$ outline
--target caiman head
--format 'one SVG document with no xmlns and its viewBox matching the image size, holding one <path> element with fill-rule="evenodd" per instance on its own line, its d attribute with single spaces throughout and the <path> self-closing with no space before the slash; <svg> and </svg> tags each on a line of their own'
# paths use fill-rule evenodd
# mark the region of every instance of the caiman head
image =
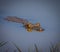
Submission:
<svg viewBox="0 0 60 52">
<path fill-rule="evenodd" d="M 36 31 L 43 32 L 45 30 L 41 27 L 40 23 L 36 23 L 34 26 L 34 28 Z"/>
<path fill-rule="evenodd" d="M 26 28 L 28 32 L 32 32 L 32 30 L 35 30 L 40 32 L 44 31 L 44 29 L 40 27 L 40 23 L 32 24 L 33 23 L 28 23 L 25 25 L 25 29 Z"/>
</svg>

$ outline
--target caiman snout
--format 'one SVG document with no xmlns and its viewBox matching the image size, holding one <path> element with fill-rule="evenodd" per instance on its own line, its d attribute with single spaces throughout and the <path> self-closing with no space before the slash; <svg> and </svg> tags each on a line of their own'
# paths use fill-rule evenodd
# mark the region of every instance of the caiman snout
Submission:
<svg viewBox="0 0 60 52">
<path fill-rule="evenodd" d="M 40 30 L 38 31 L 43 32 L 44 30 L 44 29 L 40 27 Z"/>
</svg>

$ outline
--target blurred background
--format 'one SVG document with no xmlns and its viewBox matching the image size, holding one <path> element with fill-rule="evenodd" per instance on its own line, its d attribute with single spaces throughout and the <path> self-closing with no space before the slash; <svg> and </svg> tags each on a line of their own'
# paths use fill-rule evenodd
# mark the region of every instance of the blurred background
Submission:
<svg viewBox="0 0 60 52">
<path fill-rule="evenodd" d="M 0 42 L 3 41 L 8 41 L 11 43 L 9 43 L 3 47 L 1 49 L 0 47 L 0 52 L 4 52 L 5 49 L 9 49 L 9 52 L 13 52 L 13 48 L 14 50 L 15 48 L 12 44 L 11 42 L 13 42 L 15 43 L 21 48 L 22 52 L 28 52 L 29 47 L 32 51 L 33 49 L 33 51 L 30 52 L 34 52 L 34 45 L 35 43 L 37 45 L 39 50 L 42 49 L 43 51 L 44 52 L 49 52 L 49 45 L 50 47 L 51 43 L 56 44 L 54 43 L 60 42 L 60 1 L 58 0 L 0 0 Z M 22 18 L 26 19 L 31 22 L 34 23 L 35 23 L 39 22 L 41 25 L 45 30 L 44 32 L 37 32 L 35 31 L 31 32 L 27 32 L 26 29 L 25 30 L 22 26 L 21 28 L 22 25 L 18 23 L 6 21 L 2 19 L 7 17 L 5 16 L 17 16 L 18 18 Z"/>
</svg>

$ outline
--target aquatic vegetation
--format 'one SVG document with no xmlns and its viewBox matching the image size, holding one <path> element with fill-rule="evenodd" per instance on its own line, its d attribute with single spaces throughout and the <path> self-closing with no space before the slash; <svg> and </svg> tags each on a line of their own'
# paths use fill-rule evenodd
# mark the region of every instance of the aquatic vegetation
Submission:
<svg viewBox="0 0 60 52">
<path fill-rule="evenodd" d="M 53 45 L 55 44 L 51 44 L 51 47 L 48 48 L 50 48 L 50 52 L 60 52 L 60 43 L 56 43 L 58 44 Z"/>
<path fill-rule="evenodd" d="M 0 47 L 4 46 L 4 45 L 8 43 L 3 41 L 1 42 L 0 43 Z"/>
<path fill-rule="evenodd" d="M 14 43 L 12 44 L 17 48 L 18 52 L 22 52 L 20 48 Z M 15 51 L 14 50 L 14 52 L 15 52 Z"/>
<path fill-rule="evenodd" d="M 51 42 L 51 46 L 49 48 L 49 52 L 60 52 L 60 41 L 59 43 L 53 44 Z M 13 45 L 17 48 L 12 51 L 14 52 L 22 52 L 22 51 L 16 44 L 12 42 L 13 44 Z M 41 49 L 39 48 L 38 47 L 35 43 L 34 46 L 35 47 L 31 48 L 35 50 L 33 52 L 43 52 L 39 50 Z M 3 41 L 1 42 L 0 43 L 0 47 L 1 47 L 8 43 L 9 42 L 5 42 Z M 29 48 L 28 51 L 28 52 L 32 52 L 33 51 Z M 5 52 L 9 52 L 9 49 L 6 49 Z"/>
<path fill-rule="evenodd" d="M 34 43 L 35 49 L 36 50 L 34 51 L 39 52 L 38 49 L 37 45 L 35 44 Z"/>
</svg>

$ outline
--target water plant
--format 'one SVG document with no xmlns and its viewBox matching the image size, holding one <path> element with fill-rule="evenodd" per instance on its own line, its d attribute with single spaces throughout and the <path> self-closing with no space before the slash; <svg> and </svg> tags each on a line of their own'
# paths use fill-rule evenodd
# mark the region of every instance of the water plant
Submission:
<svg viewBox="0 0 60 52">
<path fill-rule="evenodd" d="M 12 44 L 17 48 L 18 52 L 22 52 L 20 48 L 14 43 Z"/>
<path fill-rule="evenodd" d="M 35 49 L 36 50 L 34 51 L 39 52 L 38 49 L 37 45 L 35 44 L 34 43 Z"/>
<path fill-rule="evenodd" d="M 1 42 L 0 43 L 0 47 L 4 46 L 4 45 L 8 43 L 3 41 Z"/>
<path fill-rule="evenodd" d="M 60 52 L 60 41 L 59 43 L 53 44 L 51 42 L 51 46 L 49 48 L 49 52 Z M 16 44 L 12 42 L 13 44 L 16 48 L 16 49 L 12 51 L 14 52 L 18 52 L 16 51 L 21 52 L 23 51 L 16 45 Z M 39 50 L 41 49 L 39 48 L 38 50 L 38 47 L 35 43 L 34 45 L 34 51 L 37 52 L 43 52 Z M 8 43 L 8 40 L 7 42 L 3 41 L 1 42 L 0 43 L 0 47 L 1 47 Z M 4 52 L 8 52 L 10 50 L 8 49 Z M 31 49 L 29 49 L 28 52 L 31 52 Z"/>
<path fill-rule="evenodd" d="M 48 48 L 50 48 L 50 52 L 60 52 L 60 43 L 56 43 L 58 44 L 53 45 L 55 44 L 50 44 L 52 45 Z"/>
</svg>

